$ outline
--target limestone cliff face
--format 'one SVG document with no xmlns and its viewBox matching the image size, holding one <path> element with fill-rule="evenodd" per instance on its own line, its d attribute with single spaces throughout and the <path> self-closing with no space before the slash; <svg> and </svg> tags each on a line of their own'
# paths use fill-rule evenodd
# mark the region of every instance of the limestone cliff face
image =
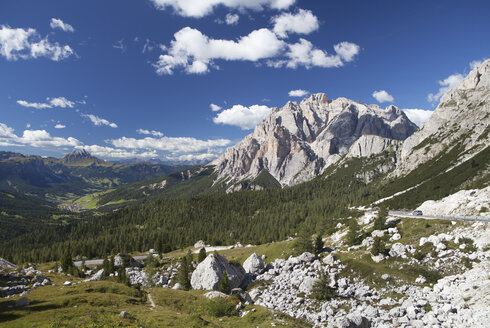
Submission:
<svg viewBox="0 0 490 328">
<path fill-rule="evenodd" d="M 466 78 L 442 97 L 440 103 L 428 121 L 423 125 L 421 129 L 404 141 L 399 151 L 399 165 L 394 174 L 403 175 L 458 143 L 463 142 L 466 152 L 459 157 L 460 162 L 472 156 L 490 144 L 490 58 L 470 72 Z"/>
<path fill-rule="evenodd" d="M 321 93 L 312 95 L 300 103 L 288 102 L 284 107 L 273 109 L 266 119 L 256 127 L 254 131 L 233 147 L 227 149 L 223 155 L 211 163 L 215 168 L 218 178 L 226 178 L 230 183 L 246 179 L 254 179 L 264 168 L 283 186 L 293 185 L 311 179 L 322 173 L 326 167 L 339 161 L 344 155 L 353 156 L 369 156 L 383 151 L 391 146 L 397 147 L 399 142 L 405 139 L 417 130 L 417 126 L 409 120 L 401 110 L 393 106 L 383 109 L 376 105 L 367 105 L 344 98 L 329 100 L 326 94 Z"/>
</svg>

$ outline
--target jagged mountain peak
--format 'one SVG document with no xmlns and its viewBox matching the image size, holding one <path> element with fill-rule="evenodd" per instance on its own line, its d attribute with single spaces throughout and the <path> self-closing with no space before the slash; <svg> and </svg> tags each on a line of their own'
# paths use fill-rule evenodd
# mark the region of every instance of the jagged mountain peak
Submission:
<svg viewBox="0 0 490 328">
<path fill-rule="evenodd" d="M 282 185 L 291 185 L 308 180 L 322 173 L 324 169 L 349 153 L 353 144 L 363 136 L 371 135 L 376 137 L 362 139 L 362 142 L 356 143 L 356 150 L 351 152 L 350 156 L 366 156 L 376 152 L 380 152 L 406 138 L 416 130 L 417 126 L 410 121 L 403 112 L 393 105 L 383 109 L 376 105 L 367 105 L 345 98 L 329 100 L 327 95 L 322 92 L 308 96 L 299 103 L 291 101 L 281 108 L 275 108 L 254 131 L 212 163 L 219 178 L 227 178 L 233 182 L 249 179 L 253 180 L 264 169 Z"/>
<path fill-rule="evenodd" d="M 62 158 L 62 162 L 65 164 L 83 163 L 85 164 L 89 162 L 92 163 L 101 163 L 106 162 L 94 156 L 93 156 L 87 151 L 85 149 L 81 149 L 79 150 L 75 150 L 69 153 Z"/>
</svg>

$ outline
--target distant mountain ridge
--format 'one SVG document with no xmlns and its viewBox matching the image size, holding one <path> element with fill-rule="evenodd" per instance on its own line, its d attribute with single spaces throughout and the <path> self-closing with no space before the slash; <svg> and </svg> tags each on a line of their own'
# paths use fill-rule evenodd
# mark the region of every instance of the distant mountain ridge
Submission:
<svg viewBox="0 0 490 328">
<path fill-rule="evenodd" d="M 67 194 L 82 195 L 91 192 L 98 191 L 144 180 L 167 175 L 188 168 L 181 165 L 173 166 L 141 162 L 127 165 L 122 165 L 102 160 L 83 150 L 78 150 L 68 154 L 60 159 L 50 157 L 46 158 L 39 156 L 0 151 L 0 191 L 19 193 L 53 200 L 64 198 Z"/>
<path fill-rule="evenodd" d="M 326 168 L 336 163 L 346 155 L 354 157 L 359 156 L 364 157 L 379 153 L 390 147 L 397 147 L 400 141 L 404 140 L 417 130 L 417 126 L 407 118 L 404 112 L 393 106 L 383 109 L 376 105 L 367 105 L 344 98 L 329 100 L 327 94 L 319 93 L 310 96 L 299 103 L 290 101 L 283 108 L 274 108 L 266 119 L 256 127 L 254 131 L 236 145 L 226 150 L 224 154 L 209 165 L 214 165 L 219 179 L 226 179 L 230 185 L 243 180 L 256 178 L 262 170 L 266 170 L 283 186 L 294 185 L 311 179 L 323 173 Z"/>
</svg>

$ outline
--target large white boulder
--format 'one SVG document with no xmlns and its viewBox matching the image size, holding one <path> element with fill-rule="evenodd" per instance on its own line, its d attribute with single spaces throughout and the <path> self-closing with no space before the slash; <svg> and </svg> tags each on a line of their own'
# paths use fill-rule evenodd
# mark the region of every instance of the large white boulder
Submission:
<svg viewBox="0 0 490 328">
<path fill-rule="evenodd" d="M 243 267 L 246 273 L 255 274 L 260 274 L 263 270 L 265 266 L 263 259 L 255 253 L 254 253 L 248 257 L 243 264 Z"/>
<path fill-rule="evenodd" d="M 191 281 L 191 285 L 193 289 L 216 290 L 218 289 L 219 283 L 225 271 L 227 272 L 229 283 L 232 289 L 240 286 L 245 276 L 245 272 L 241 266 L 238 267 L 230 264 L 225 258 L 217 254 L 210 254 L 198 265 L 192 274 Z"/>
</svg>

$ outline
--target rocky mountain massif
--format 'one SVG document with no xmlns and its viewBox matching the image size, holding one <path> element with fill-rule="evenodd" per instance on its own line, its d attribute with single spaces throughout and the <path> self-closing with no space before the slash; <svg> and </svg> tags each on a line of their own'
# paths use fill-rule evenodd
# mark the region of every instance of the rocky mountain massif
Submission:
<svg viewBox="0 0 490 328">
<path fill-rule="evenodd" d="M 244 180 L 254 180 L 264 169 L 284 187 L 309 180 L 323 173 L 328 166 L 338 162 L 344 156 L 367 156 L 380 153 L 390 147 L 397 148 L 399 143 L 417 131 L 417 126 L 409 120 L 401 110 L 393 106 L 383 109 L 375 105 L 367 105 L 344 98 L 329 100 L 326 94 L 319 93 L 311 95 L 300 103 L 288 102 L 283 108 L 275 108 L 263 122 L 256 127 L 254 131 L 235 146 L 230 148 L 220 157 L 211 163 L 220 178 L 227 179 L 235 183 Z"/>
<path fill-rule="evenodd" d="M 473 156 L 490 143 L 490 59 L 486 61 L 472 71 L 460 84 L 445 94 L 430 119 L 420 129 L 408 119 L 402 111 L 393 106 L 383 109 L 376 105 L 367 105 L 344 98 L 329 100 L 326 94 L 314 94 L 299 103 L 289 101 L 284 107 L 273 109 L 269 116 L 238 144 L 230 148 L 220 157 L 211 163 L 215 168 L 218 178 L 228 184 L 228 191 L 244 189 L 243 181 L 252 182 L 262 171 L 266 171 L 284 187 L 310 180 L 320 175 L 331 165 L 352 157 L 368 157 L 389 149 L 393 150 L 392 159 L 396 165 L 395 176 L 405 175 L 420 165 L 449 150 L 461 142 L 464 146 L 460 153 L 460 162 Z"/>
</svg>

